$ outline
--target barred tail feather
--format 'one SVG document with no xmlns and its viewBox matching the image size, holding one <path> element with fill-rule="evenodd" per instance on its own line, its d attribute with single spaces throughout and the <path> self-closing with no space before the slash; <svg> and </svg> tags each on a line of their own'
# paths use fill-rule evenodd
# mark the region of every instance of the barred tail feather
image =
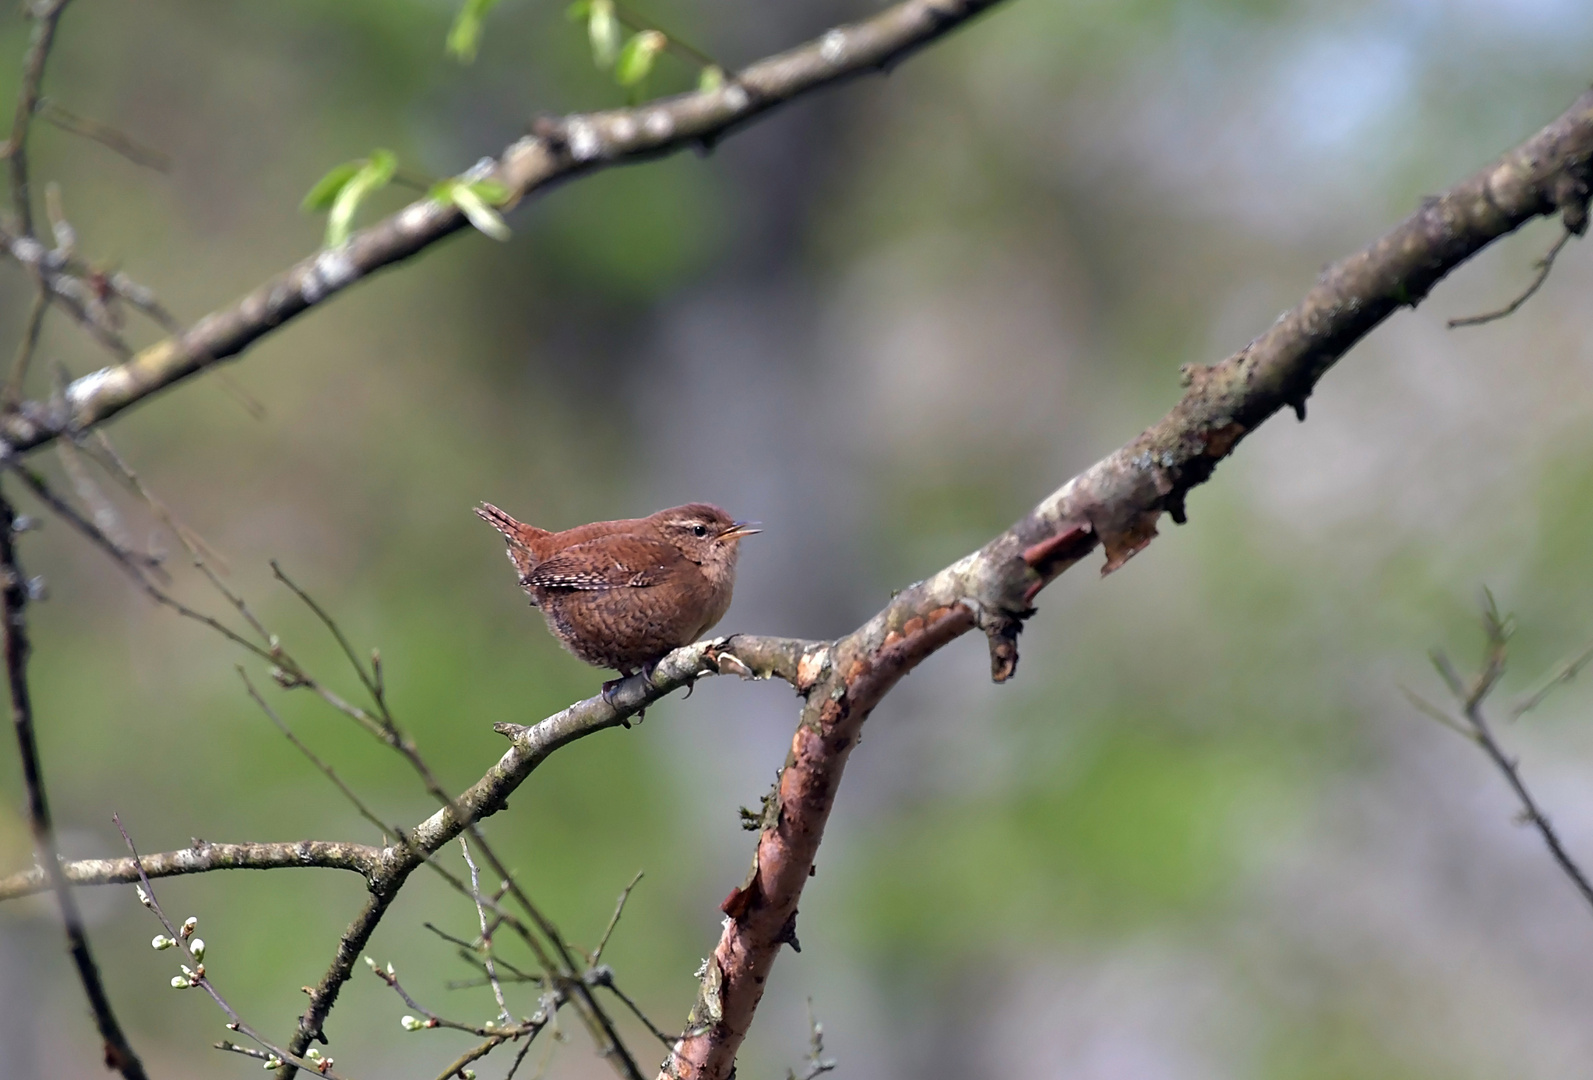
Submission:
<svg viewBox="0 0 1593 1080">
<path fill-rule="evenodd" d="M 522 587 L 530 593 L 529 579 L 539 560 L 530 545 L 533 541 L 551 535 L 548 531 L 518 521 L 491 503 L 483 503 L 475 508 L 475 513 L 502 534 L 508 545 L 507 555 L 516 570 Z"/>
</svg>

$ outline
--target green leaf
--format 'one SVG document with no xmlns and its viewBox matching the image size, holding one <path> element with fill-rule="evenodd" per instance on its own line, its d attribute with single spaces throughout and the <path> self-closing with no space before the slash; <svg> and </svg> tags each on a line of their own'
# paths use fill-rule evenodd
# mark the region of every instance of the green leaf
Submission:
<svg viewBox="0 0 1593 1080">
<path fill-rule="evenodd" d="M 566 10 L 566 15 L 570 22 L 580 22 L 586 20 L 589 16 L 593 0 L 575 0 Z"/>
<path fill-rule="evenodd" d="M 464 63 L 471 63 L 476 55 L 482 32 L 485 17 L 499 0 L 464 0 L 446 38 L 446 52 Z"/>
<path fill-rule="evenodd" d="M 710 65 L 703 68 L 699 76 L 698 89 L 702 92 L 711 92 L 719 89 L 724 85 L 725 77 L 724 71 L 716 65 Z"/>
<path fill-rule="evenodd" d="M 656 57 L 667 46 L 668 40 L 664 34 L 656 30 L 647 30 L 636 34 L 626 42 L 617 59 L 615 71 L 616 81 L 623 86 L 634 86 L 644 80 L 650 72 Z"/>
<path fill-rule="evenodd" d="M 330 208 L 339 193 L 363 165 L 363 161 L 357 160 L 341 164 L 333 168 L 320 179 L 316 183 L 305 196 L 301 204 L 301 211 L 308 213 L 324 212 Z"/>
<path fill-rule="evenodd" d="M 505 221 L 490 205 L 504 203 L 509 198 L 509 190 L 504 184 L 493 180 L 480 180 L 468 183 L 456 177 L 439 181 L 428 190 L 427 197 L 439 204 L 456 206 L 477 229 L 492 238 L 505 242 L 510 238 L 511 232 Z"/>
<path fill-rule="evenodd" d="M 478 180 L 469 185 L 470 189 L 489 204 L 494 205 L 500 205 L 507 201 L 510 193 L 508 187 L 499 181 L 491 180 Z"/>
<path fill-rule="evenodd" d="M 396 169 L 396 156 L 386 149 L 377 149 L 366 159 L 359 163 L 359 167 L 337 193 L 330 210 L 325 243 L 327 247 L 337 247 L 346 241 L 350 233 L 353 217 L 361 201 L 368 195 L 389 183 Z"/>
<path fill-rule="evenodd" d="M 511 236 L 511 231 L 502 217 L 489 206 L 481 194 L 476 190 L 479 184 L 456 184 L 450 190 L 451 200 L 480 232 L 498 241 L 507 241 Z"/>
<path fill-rule="evenodd" d="M 615 14 L 613 0 L 589 0 L 588 28 L 595 64 L 601 69 L 607 69 L 615 64 L 619 52 L 621 28 Z"/>
</svg>

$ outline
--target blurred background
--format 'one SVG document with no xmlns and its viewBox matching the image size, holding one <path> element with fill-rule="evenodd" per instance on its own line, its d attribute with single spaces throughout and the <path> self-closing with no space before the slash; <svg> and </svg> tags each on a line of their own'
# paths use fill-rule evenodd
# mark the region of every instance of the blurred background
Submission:
<svg viewBox="0 0 1593 1080">
<path fill-rule="evenodd" d="M 183 384 L 116 420 L 108 431 L 149 485 L 226 559 L 229 581 L 312 669 L 353 693 L 353 674 L 266 567 L 274 557 L 385 662 L 394 711 L 454 791 L 475 780 L 505 748 L 493 722 L 531 722 L 595 691 L 604 675 L 561 653 L 516 586 L 496 535 L 469 512 L 479 499 L 552 529 L 708 499 L 767 528 L 744 546 L 736 602 L 721 630 L 829 637 L 851 630 L 899 588 L 965 553 L 1173 404 L 1179 364 L 1224 358 L 1300 297 L 1320 270 L 1554 118 L 1593 77 L 1593 10 L 1574 0 L 1014 2 L 899 67 L 789 107 L 715 149 L 579 180 L 515 213 L 510 243 L 464 234 L 285 327 L 218 375 Z M 934 657 L 886 700 L 854 758 L 801 912 L 802 953 L 781 955 L 739 1074 L 781 1077 L 806 1054 L 810 997 L 841 1076 L 1132 1080 L 1583 1076 L 1593 1049 L 1593 920 L 1481 754 L 1410 707 L 1402 685 L 1441 701 L 1430 646 L 1475 663 L 1482 588 L 1521 619 L 1512 669 L 1496 711 L 1593 638 L 1593 254 L 1573 242 L 1540 293 L 1507 322 L 1450 332 L 1444 320 L 1499 306 L 1523 289 L 1560 226 L 1540 221 L 1487 252 L 1348 355 L 1311 398 L 1309 422 L 1274 419 L 1190 499 L 1190 519 L 1105 581 L 1084 565 L 1045 592 L 1014 683 L 993 687 L 977 634 Z M 296 207 L 326 169 L 384 145 L 414 172 L 448 176 L 521 135 L 532 116 L 624 103 L 559 4 L 502 0 L 470 67 L 443 56 L 455 4 L 442 0 L 78 3 L 64 17 L 46 94 L 171 156 L 164 176 L 41 124 L 32 150 L 36 181 L 57 180 L 84 251 L 147 282 L 188 323 L 317 248 L 324 223 Z M 233 666 L 262 666 L 149 601 L 57 520 L 22 547 L 51 596 L 32 610 L 34 687 L 44 762 L 65 850 L 74 857 L 120 855 L 114 810 L 146 853 L 208 840 L 375 837 L 248 700 Z M 624 884 L 645 871 L 605 957 L 661 1027 L 678 1030 L 752 846 L 736 808 L 757 805 L 787 749 L 797 704 L 784 686 L 720 679 L 556 755 L 486 827 L 530 891 L 576 943 L 594 944 Z M 363 892 L 353 874 L 307 870 L 206 875 L 157 883 L 168 912 L 199 917 L 211 976 L 252 1024 L 285 1040 Z M 129 887 L 80 892 L 113 998 L 153 1076 L 258 1075 L 258 1065 L 211 1051 L 225 1018 L 204 997 L 167 989 L 173 965 Z M 0 906 L 0 1078 L 104 1076 L 87 1012 L 47 898 Z M 1575 854 L 1593 864 L 1593 692 L 1576 683 L 1502 734 Z M 479 1022 L 494 1012 L 488 992 L 444 988 L 471 973 L 422 923 L 472 936 L 476 912 L 428 875 L 416 875 L 368 950 L 434 1011 Z M 732 68 L 880 8 L 869 0 L 783 5 L 636 0 L 636 8 Z M 330 1019 L 331 1054 L 353 1076 L 432 1076 L 470 1042 L 446 1032 L 402 1032 L 403 1003 L 375 978 L 356 978 Z M 325 707 L 269 688 L 284 717 L 386 818 L 414 822 L 433 808 L 406 765 Z M 0 873 L 32 864 L 14 751 L 0 749 Z M 79 376 L 107 362 L 75 328 L 52 316 L 40 355 Z M 31 294 L 22 272 L 0 263 L 0 343 L 16 342 Z M 609 1076 L 572 1018 L 548 1076 Z M 0 87 L 16 87 L 27 31 L 14 11 L 0 25 Z M 686 88 L 696 74 L 665 56 L 648 90 Z M 223 609 L 173 559 L 181 596 Z M 626 1025 L 643 1063 L 662 1057 L 637 1024 Z M 403 205 L 397 189 L 378 196 L 361 220 Z M 129 531 L 150 535 L 149 516 L 124 501 Z M 53 452 L 34 458 L 68 490 Z"/>
</svg>

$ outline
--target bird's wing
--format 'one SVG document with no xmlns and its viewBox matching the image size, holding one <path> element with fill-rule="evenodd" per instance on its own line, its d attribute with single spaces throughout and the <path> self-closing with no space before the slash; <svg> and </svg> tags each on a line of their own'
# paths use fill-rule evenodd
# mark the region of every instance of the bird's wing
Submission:
<svg viewBox="0 0 1593 1080">
<path fill-rule="evenodd" d="M 563 549 L 536 565 L 524 579 L 525 586 L 535 588 L 573 590 L 603 590 L 654 585 L 664 580 L 671 570 L 685 560 L 678 549 L 665 542 L 632 534 L 616 534 L 602 537 Z"/>
</svg>

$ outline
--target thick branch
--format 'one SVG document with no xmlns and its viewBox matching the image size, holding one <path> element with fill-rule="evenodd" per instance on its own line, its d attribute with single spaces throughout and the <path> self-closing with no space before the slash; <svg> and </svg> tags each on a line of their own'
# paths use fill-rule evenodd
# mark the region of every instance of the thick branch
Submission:
<svg viewBox="0 0 1593 1080">
<path fill-rule="evenodd" d="M 1288 404 L 1303 418 L 1306 398 L 1327 369 L 1398 307 L 1415 305 L 1439 279 L 1483 247 L 1535 216 L 1561 212 L 1574 233 L 1585 228 L 1593 145 L 1593 91 L 1588 91 L 1557 121 L 1462 184 L 1434 199 L 1366 248 L 1329 267 L 1302 301 L 1247 347 L 1213 367 L 1185 368 L 1186 394 L 1161 421 L 1060 488 L 1015 525 L 973 554 L 898 594 L 887 608 L 862 627 L 806 661 L 797 685 L 808 698 L 747 878 L 722 905 L 728 917 L 686 1029 L 660 1072 L 661 1080 L 729 1077 L 780 946 L 793 940 L 798 906 L 848 758 L 865 718 L 886 692 L 923 658 L 978 625 L 990 639 L 993 676 L 1000 682 L 1014 673 L 1018 630 L 1040 588 L 1101 544 L 1109 573 L 1152 541 L 1163 511 L 1182 524 L 1186 492 L 1204 481 L 1247 433 Z"/>
<path fill-rule="evenodd" d="M 369 876 L 379 864 L 383 849 L 355 843 L 309 840 L 277 843 L 212 843 L 198 840 L 191 848 L 140 857 L 148 878 L 159 878 L 218 870 L 311 867 L 342 869 Z M 138 864 L 130 858 L 94 859 L 60 863 L 65 879 L 73 885 L 97 885 L 139 882 Z M 0 902 L 50 889 L 50 880 L 41 867 L 0 878 Z"/>
<path fill-rule="evenodd" d="M 537 124 L 537 132 L 509 146 L 497 160 L 483 163 L 478 176 L 494 178 L 509 188 L 511 205 L 548 189 L 555 183 L 586 172 L 646 160 L 693 146 L 704 147 L 763 113 L 810 92 L 864 72 L 888 69 L 892 64 L 978 15 L 998 0 L 906 0 L 871 19 L 830 30 L 816 41 L 752 64 L 720 88 L 663 99 L 640 107 L 574 115 Z M 184 333 L 155 344 L 121 364 L 78 378 L 67 387 L 65 417 L 34 404 L 0 418 L 0 436 L 14 453 L 32 449 L 68 430 L 84 429 L 221 360 L 235 356 L 275 328 L 372 273 L 410 257 L 469 224 L 456 207 L 424 199 L 358 233 L 341 247 L 321 252 L 268 281 L 232 305 L 204 317 Z"/>
</svg>

